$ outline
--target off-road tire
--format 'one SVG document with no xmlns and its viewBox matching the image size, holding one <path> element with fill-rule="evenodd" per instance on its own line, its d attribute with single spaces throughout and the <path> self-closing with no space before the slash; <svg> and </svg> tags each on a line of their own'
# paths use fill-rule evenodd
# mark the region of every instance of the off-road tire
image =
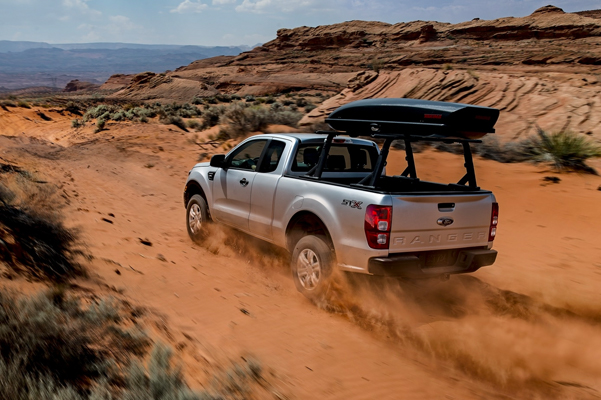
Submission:
<svg viewBox="0 0 601 400">
<path fill-rule="evenodd" d="M 310 299 L 314 301 L 319 301 L 324 299 L 328 288 L 334 260 L 334 255 L 332 250 L 322 238 L 313 235 L 309 235 L 301 238 L 295 246 L 291 259 L 291 267 L 293 279 L 297 290 Z"/>
<path fill-rule="evenodd" d="M 207 231 L 206 226 L 209 222 L 208 215 L 208 207 L 204 198 L 199 195 L 193 195 L 188 202 L 186 210 L 186 225 L 188 234 L 194 242 L 199 243 L 206 237 Z"/>
</svg>

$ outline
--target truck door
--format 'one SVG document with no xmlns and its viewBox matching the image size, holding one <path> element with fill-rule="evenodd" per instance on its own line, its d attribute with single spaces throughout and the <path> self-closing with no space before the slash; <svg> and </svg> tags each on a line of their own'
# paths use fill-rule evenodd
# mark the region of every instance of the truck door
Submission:
<svg viewBox="0 0 601 400">
<path fill-rule="evenodd" d="M 249 229 L 248 221 L 249 217 L 253 182 L 257 174 L 256 170 L 267 142 L 266 138 L 246 142 L 227 158 L 225 168 L 219 168 L 215 173 L 213 188 L 213 216 L 216 220 L 245 231 Z"/>
<path fill-rule="evenodd" d="M 286 146 L 286 142 L 274 139 L 271 140 L 263 157 L 258 172 L 254 178 L 251 197 L 251 207 L 249 219 L 249 230 L 255 236 L 261 237 L 269 240 L 272 239 L 272 224 L 274 212 L 274 201 L 277 184 L 282 175 L 283 167 L 282 155 Z M 287 144 L 292 147 L 292 142 Z"/>
</svg>

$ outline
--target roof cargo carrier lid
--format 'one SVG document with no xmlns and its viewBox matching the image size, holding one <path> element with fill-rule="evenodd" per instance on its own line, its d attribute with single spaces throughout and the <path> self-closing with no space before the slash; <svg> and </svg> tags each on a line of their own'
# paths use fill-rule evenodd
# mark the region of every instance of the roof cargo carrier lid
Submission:
<svg viewBox="0 0 601 400">
<path fill-rule="evenodd" d="M 325 121 L 335 130 L 344 131 L 351 136 L 368 136 L 376 134 L 408 134 L 414 136 L 429 136 L 458 137 L 470 139 L 477 139 L 487 134 L 495 132 L 494 126 L 499 116 L 499 110 L 493 108 L 456 103 L 402 98 L 379 98 L 355 101 L 342 106 L 331 113 Z"/>
</svg>

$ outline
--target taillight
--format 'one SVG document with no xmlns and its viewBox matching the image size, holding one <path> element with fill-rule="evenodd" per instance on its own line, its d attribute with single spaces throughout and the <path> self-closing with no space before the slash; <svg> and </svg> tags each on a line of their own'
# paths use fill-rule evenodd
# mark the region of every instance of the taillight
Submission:
<svg viewBox="0 0 601 400">
<path fill-rule="evenodd" d="M 371 248 L 378 249 L 388 249 L 389 247 L 392 213 L 392 206 L 369 205 L 366 209 L 365 220 L 364 224 L 365 232 L 368 244 Z"/>
<path fill-rule="evenodd" d="M 497 228 L 498 222 L 498 218 L 499 210 L 498 203 L 494 202 L 496 203 L 492 203 L 491 223 L 490 224 L 489 236 L 488 240 L 489 242 L 494 240 L 496 235 Z"/>
</svg>

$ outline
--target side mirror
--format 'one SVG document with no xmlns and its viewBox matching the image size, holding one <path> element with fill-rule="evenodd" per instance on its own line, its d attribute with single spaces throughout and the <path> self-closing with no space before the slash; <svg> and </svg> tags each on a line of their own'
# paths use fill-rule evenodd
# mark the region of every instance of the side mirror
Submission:
<svg viewBox="0 0 601 400">
<path fill-rule="evenodd" d="M 213 167 L 222 168 L 224 164 L 225 159 L 225 155 L 221 154 L 220 154 L 212 156 L 210 162 L 210 166 Z"/>
</svg>

